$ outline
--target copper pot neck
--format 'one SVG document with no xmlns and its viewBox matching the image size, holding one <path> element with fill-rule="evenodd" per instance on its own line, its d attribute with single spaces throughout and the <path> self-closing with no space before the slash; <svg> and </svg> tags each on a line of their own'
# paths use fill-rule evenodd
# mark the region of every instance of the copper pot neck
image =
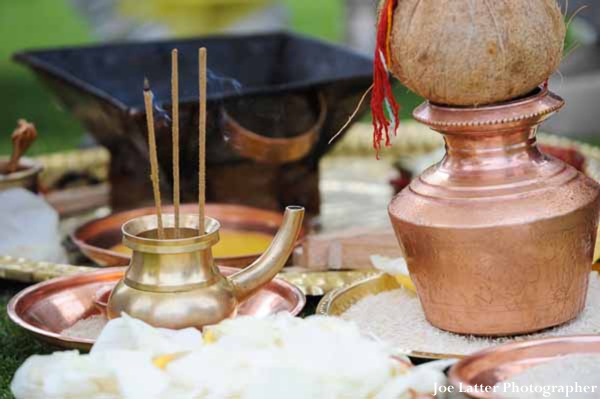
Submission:
<svg viewBox="0 0 600 399">
<path fill-rule="evenodd" d="M 211 218 L 206 218 L 205 228 L 206 234 L 198 235 L 198 216 L 191 214 L 180 214 L 180 238 L 174 238 L 174 214 L 166 214 L 162 216 L 167 239 L 156 239 L 157 219 L 156 215 L 149 215 L 136 218 L 125 223 L 122 228 L 124 244 L 133 250 L 130 266 L 126 273 L 125 280 L 128 285 L 142 291 L 159 292 L 178 292 L 212 285 L 219 278 L 219 274 L 214 264 L 211 249 L 219 240 L 220 223 L 216 220 Z"/>
<path fill-rule="evenodd" d="M 512 163 L 519 160 L 528 161 L 535 159 L 539 159 L 542 155 L 537 147 L 536 135 L 537 127 L 531 127 L 527 129 L 492 131 L 485 135 L 458 135 L 452 134 L 444 135 L 446 145 L 447 159 L 451 159 L 467 161 L 476 159 L 480 161 L 487 159 L 494 159 L 499 158 L 512 159 Z M 485 167 L 484 163 L 479 166 Z"/>
<path fill-rule="evenodd" d="M 564 184 L 577 176 L 577 172 L 560 161 L 546 156 L 539 151 L 536 142 L 536 133 L 538 125 L 563 106 L 565 102 L 559 97 L 541 88 L 537 92 L 528 97 L 508 103 L 483 107 L 465 108 L 455 108 L 426 103 L 416 109 L 414 115 L 416 119 L 444 135 L 447 153 L 442 161 L 428 170 L 411 184 L 411 191 L 426 197 L 452 199 L 468 198 L 485 200 L 492 197 L 520 195 L 531 190 L 549 189 Z"/>
</svg>

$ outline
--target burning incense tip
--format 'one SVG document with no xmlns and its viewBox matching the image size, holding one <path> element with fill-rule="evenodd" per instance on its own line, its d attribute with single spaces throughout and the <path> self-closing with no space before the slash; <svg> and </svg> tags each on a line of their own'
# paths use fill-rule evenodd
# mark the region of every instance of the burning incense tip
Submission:
<svg viewBox="0 0 600 399">
<path fill-rule="evenodd" d="M 161 203 L 160 186 L 158 166 L 158 159 L 156 145 L 156 141 L 153 108 L 153 95 L 149 88 L 149 84 L 147 79 L 144 80 L 144 100 L 146 112 L 148 135 L 149 152 L 151 171 L 151 178 L 155 203 L 158 227 L 158 239 L 165 239 L 162 217 Z"/>
</svg>

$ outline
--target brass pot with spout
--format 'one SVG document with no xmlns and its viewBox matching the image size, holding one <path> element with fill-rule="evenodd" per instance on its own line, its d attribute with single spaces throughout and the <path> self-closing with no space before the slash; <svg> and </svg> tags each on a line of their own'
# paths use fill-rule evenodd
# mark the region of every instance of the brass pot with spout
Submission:
<svg viewBox="0 0 600 399">
<path fill-rule="evenodd" d="M 415 111 L 414 118 L 444 135 L 447 152 L 443 160 L 426 171 L 394 198 L 389 207 L 389 214 L 427 318 L 434 326 L 457 333 L 481 335 L 510 335 L 531 332 L 560 324 L 575 318 L 584 308 L 600 208 L 600 186 L 570 166 L 555 158 L 542 154 L 536 144 L 536 133 L 538 125 L 563 106 L 563 99 L 541 88 L 529 96 L 512 102 L 485 107 L 459 108 L 426 103 Z"/>
<path fill-rule="evenodd" d="M 303 221 L 304 208 L 292 206 L 286 209 L 282 225 L 270 246 L 262 256 L 249 266 L 228 278 L 224 277 L 214 263 L 211 248 L 218 243 L 220 224 L 216 219 L 206 218 L 204 234 L 198 235 L 198 215 L 181 214 L 179 234 L 175 239 L 174 214 L 163 215 L 166 238 L 161 240 L 157 239 L 157 217 L 153 215 L 139 217 L 123 224 L 123 243 L 133 251 L 131 261 L 123 279 L 115 287 L 108 302 L 107 315 L 109 319 L 119 317 L 123 311 L 131 316 L 145 321 L 153 326 L 174 329 L 190 327 L 200 328 L 234 316 L 238 305 L 275 277 L 285 264 L 293 249 Z"/>
</svg>

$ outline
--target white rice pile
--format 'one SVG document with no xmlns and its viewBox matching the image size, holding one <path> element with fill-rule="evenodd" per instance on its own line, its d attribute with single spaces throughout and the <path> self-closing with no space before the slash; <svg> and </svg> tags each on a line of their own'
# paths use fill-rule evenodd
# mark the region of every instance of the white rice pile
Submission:
<svg viewBox="0 0 600 399">
<path fill-rule="evenodd" d="M 406 352 L 413 351 L 442 354 L 467 355 L 489 347 L 510 342 L 550 337 L 585 334 L 600 334 L 600 278 L 597 272 L 593 272 L 590 279 L 586 308 L 576 320 L 560 326 L 538 333 L 515 337 L 489 338 L 459 335 L 440 330 L 430 324 L 426 319 L 418 298 L 413 294 L 404 289 L 398 289 L 367 297 L 355 304 L 342 315 L 343 319 L 355 321 L 363 331 L 369 333 L 385 341 Z"/>
<path fill-rule="evenodd" d="M 498 392 L 504 392 L 512 398 L 519 399 L 539 399 L 572 397 L 578 399 L 597 399 L 600 395 L 600 355 L 571 355 L 555 359 L 530 368 L 497 385 Z"/>
<path fill-rule="evenodd" d="M 95 315 L 88 318 L 79 320 L 74 324 L 70 327 L 62 331 L 61 335 L 67 336 L 72 338 L 89 339 L 96 339 L 100 334 L 108 322 L 107 318 L 102 315 Z"/>
</svg>

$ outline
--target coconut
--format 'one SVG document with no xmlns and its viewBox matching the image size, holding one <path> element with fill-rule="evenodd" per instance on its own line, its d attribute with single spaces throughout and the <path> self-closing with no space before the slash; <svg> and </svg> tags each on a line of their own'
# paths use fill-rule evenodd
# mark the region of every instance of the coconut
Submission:
<svg viewBox="0 0 600 399">
<path fill-rule="evenodd" d="M 562 13 L 555 0 L 399 0 L 394 15 L 391 37 L 391 72 L 409 89 L 435 103 L 459 106 L 483 105 L 505 101 L 525 95 L 544 82 L 558 68 L 562 55 L 566 29 Z"/>
</svg>

